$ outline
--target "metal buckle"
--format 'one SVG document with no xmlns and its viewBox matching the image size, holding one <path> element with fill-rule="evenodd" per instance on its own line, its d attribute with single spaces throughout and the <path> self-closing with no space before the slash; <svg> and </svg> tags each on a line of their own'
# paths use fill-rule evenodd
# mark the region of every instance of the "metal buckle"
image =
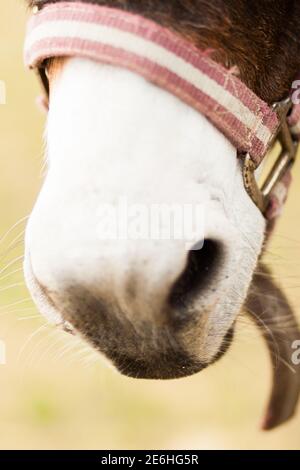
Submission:
<svg viewBox="0 0 300 470">
<path fill-rule="evenodd" d="M 284 100 L 273 104 L 273 108 L 276 112 L 280 123 L 278 131 L 274 139 L 273 145 L 266 155 L 271 152 L 277 142 L 279 142 L 281 147 L 281 151 L 274 164 L 270 172 L 263 183 L 262 187 L 259 186 L 255 176 L 255 172 L 259 166 L 252 159 L 249 153 L 244 156 L 243 173 L 244 184 L 247 192 L 253 201 L 264 215 L 269 205 L 270 198 L 277 183 L 283 178 L 286 173 L 293 165 L 296 159 L 298 145 L 298 141 L 295 140 L 291 132 L 287 119 L 288 114 L 292 107 L 292 102 L 290 98 Z"/>
</svg>

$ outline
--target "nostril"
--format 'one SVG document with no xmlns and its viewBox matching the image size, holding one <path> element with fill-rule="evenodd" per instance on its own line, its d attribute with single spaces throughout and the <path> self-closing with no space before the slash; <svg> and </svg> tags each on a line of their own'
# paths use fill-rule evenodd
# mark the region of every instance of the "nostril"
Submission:
<svg viewBox="0 0 300 470">
<path fill-rule="evenodd" d="M 222 246 L 220 242 L 214 240 L 206 239 L 201 250 L 192 250 L 189 252 L 187 262 L 184 270 L 173 286 L 169 298 L 169 304 L 175 308 L 186 307 L 194 298 L 197 295 L 211 284 L 215 274 L 222 262 Z"/>
</svg>

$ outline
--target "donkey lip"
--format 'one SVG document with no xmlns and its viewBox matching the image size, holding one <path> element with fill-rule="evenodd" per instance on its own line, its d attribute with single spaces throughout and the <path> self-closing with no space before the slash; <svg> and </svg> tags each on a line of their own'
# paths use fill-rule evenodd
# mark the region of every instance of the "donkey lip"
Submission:
<svg viewBox="0 0 300 470">
<path fill-rule="evenodd" d="M 85 332 L 84 336 L 88 342 L 92 343 L 96 350 L 104 354 L 114 365 L 121 374 L 132 378 L 145 379 L 159 379 L 164 380 L 181 378 L 193 375 L 203 370 L 220 359 L 227 351 L 233 339 L 234 331 L 234 327 L 231 327 L 225 336 L 217 354 L 208 362 L 203 362 L 193 356 L 189 355 L 188 351 L 172 349 L 164 353 L 152 355 L 146 359 L 145 358 L 130 356 L 125 353 L 117 352 L 116 347 L 110 349 L 105 345 L 100 345 L 98 341 L 91 337 L 89 333 Z M 43 302 L 39 306 L 43 313 L 48 310 L 54 310 L 56 315 L 61 319 L 55 323 L 69 333 L 74 333 L 81 330 L 80 325 L 72 318 L 72 314 L 65 318 L 66 312 L 61 311 L 57 306 L 57 302 L 53 299 L 50 291 L 41 284 L 34 274 L 32 269 L 30 257 L 27 264 L 27 277 L 30 277 L 31 288 L 34 284 L 34 286 L 39 298 Z"/>
<path fill-rule="evenodd" d="M 228 350 L 232 342 L 234 335 L 234 327 L 231 327 L 225 336 L 218 352 L 210 362 L 206 363 L 194 360 L 182 354 L 173 351 L 162 358 L 158 357 L 154 358 L 150 361 L 130 358 L 124 355 L 116 355 L 110 358 L 117 369 L 121 374 L 132 378 L 141 379 L 158 379 L 163 380 L 183 378 L 198 373 L 219 360 Z"/>
<path fill-rule="evenodd" d="M 148 379 L 165 380 L 182 378 L 193 375 L 206 368 L 210 364 L 206 364 L 198 362 L 190 362 L 186 361 L 186 365 L 181 365 L 176 362 L 176 357 L 172 360 L 156 358 L 150 361 L 134 359 L 129 359 L 123 356 L 119 356 L 113 360 L 114 365 L 121 374 L 131 378 L 140 379 Z"/>
</svg>

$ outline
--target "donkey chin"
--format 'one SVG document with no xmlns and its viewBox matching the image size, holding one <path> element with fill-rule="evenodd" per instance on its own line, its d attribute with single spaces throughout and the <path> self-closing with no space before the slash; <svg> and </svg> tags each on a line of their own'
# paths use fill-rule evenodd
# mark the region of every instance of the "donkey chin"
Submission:
<svg viewBox="0 0 300 470">
<path fill-rule="evenodd" d="M 50 321 L 81 336 L 112 361 L 121 373 L 138 378 L 168 379 L 190 375 L 201 370 L 218 359 L 227 349 L 232 339 L 235 321 L 245 300 L 263 243 L 265 224 L 264 219 L 245 192 L 235 148 L 201 115 L 172 95 L 128 71 L 82 59 L 67 59 L 59 63 L 51 77 L 51 100 L 46 131 L 48 171 L 43 187 L 29 221 L 26 234 L 25 272 L 28 286 L 39 309 Z M 203 233 L 199 233 L 199 241 L 204 239 L 203 248 L 189 251 L 181 240 L 148 241 L 104 240 L 99 238 L 97 228 L 100 204 L 116 204 L 120 198 L 125 198 L 133 204 L 178 203 L 205 203 L 205 221 Z"/>
</svg>

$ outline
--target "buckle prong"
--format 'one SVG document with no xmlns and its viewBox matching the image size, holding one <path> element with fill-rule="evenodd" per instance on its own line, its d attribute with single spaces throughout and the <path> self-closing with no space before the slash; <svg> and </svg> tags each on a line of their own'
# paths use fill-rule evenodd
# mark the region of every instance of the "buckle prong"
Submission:
<svg viewBox="0 0 300 470">
<path fill-rule="evenodd" d="M 281 181 L 284 176 L 294 163 L 296 158 L 298 143 L 293 137 L 287 118 L 288 114 L 292 107 L 292 102 L 290 98 L 288 98 L 273 105 L 273 109 L 276 111 L 280 124 L 272 146 L 268 153 L 273 150 L 272 149 L 278 141 L 281 147 L 281 151 L 263 184 L 260 188 L 256 179 L 255 172 L 258 167 L 249 154 L 246 154 L 244 158 L 243 171 L 243 176 L 245 188 L 251 198 L 264 215 L 268 207 L 273 190 L 279 181 Z"/>
</svg>

